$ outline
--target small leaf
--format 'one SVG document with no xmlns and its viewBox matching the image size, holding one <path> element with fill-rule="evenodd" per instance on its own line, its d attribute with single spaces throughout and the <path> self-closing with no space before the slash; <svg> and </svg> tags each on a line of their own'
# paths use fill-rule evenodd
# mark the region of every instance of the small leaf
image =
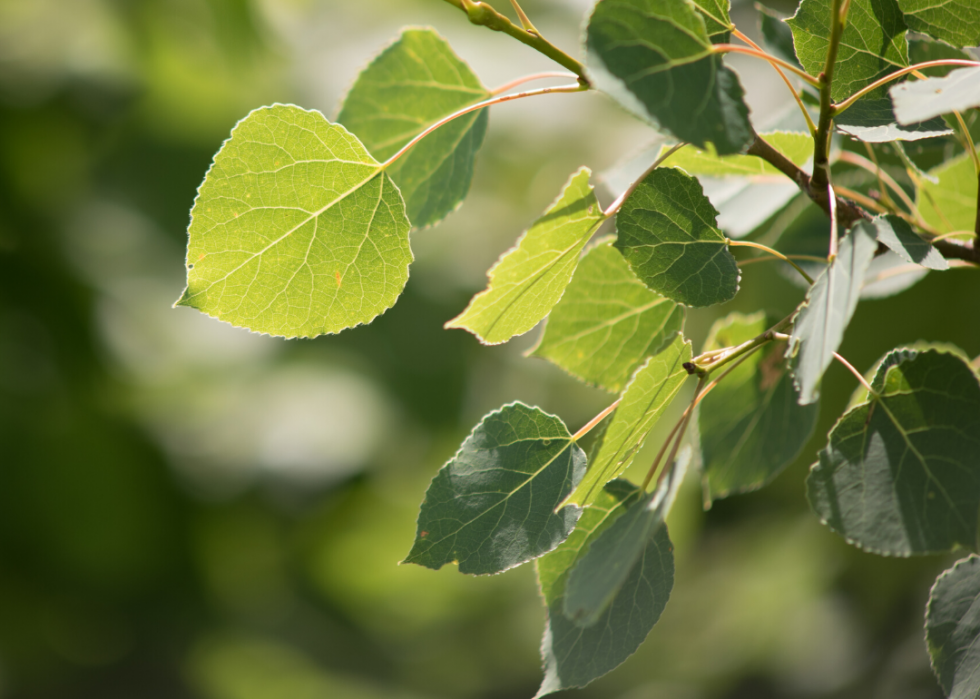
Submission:
<svg viewBox="0 0 980 699">
<path fill-rule="evenodd" d="M 706 502 L 759 488 L 768 483 L 798 456 L 812 433 L 819 413 L 818 405 L 799 406 L 792 382 L 785 369 L 781 350 L 771 344 L 748 358 L 703 398 L 699 405 L 698 419 L 702 453 Z M 703 351 L 739 345 L 763 333 L 767 328 L 765 313 L 759 312 L 749 316 L 736 313 L 714 323 Z"/>
<path fill-rule="evenodd" d="M 909 28 L 957 47 L 970 47 L 980 44 L 980 6 L 973 0 L 946 0 L 939 2 L 932 0 L 897 0 Z"/>
<path fill-rule="evenodd" d="M 445 328 L 463 328 L 475 334 L 486 344 L 498 344 L 530 330 L 547 315 L 562 296 L 578 264 L 580 253 L 597 228 L 605 219 L 589 181 L 589 168 L 582 168 L 573 175 L 560 196 L 519 240 L 516 247 L 506 253 L 488 273 L 490 281 L 488 288 L 474 297 L 462 314 L 445 324 Z"/>
<path fill-rule="evenodd" d="M 980 664 L 980 557 L 971 555 L 957 563 L 938 577 L 930 593 L 925 624 L 926 640 L 932 667 L 946 695 L 952 699 L 965 699 L 980 696 L 980 673 L 976 672 Z"/>
<path fill-rule="evenodd" d="M 654 354 L 682 328 L 685 313 L 682 307 L 652 291 L 637 279 L 620 253 L 612 247 L 612 238 L 606 238 L 591 248 L 582 259 L 566 291 L 549 316 L 540 340 L 528 355 L 547 359 L 576 377 L 615 393 L 619 393 L 645 358 Z"/>
<path fill-rule="evenodd" d="M 364 69 L 346 97 L 337 120 L 358 136 L 376 159 L 384 161 L 433 123 L 465 107 L 488 98 L 490 93 L 462 60 L 457 57 L 444 39 L 431 29 L 408 29 Z M 476 153 L 482 144 L 488 121 L 488 110 L 480 110 L 455 119 L 429 135 L 393 164 L 387 171 L 403 193 L 409 218 L 416 228 L 436 223 L 457 207 L 467 194 L 472 178 Z"/>
<path fill-rule="evenodd" d="M 726 238 L 716 226 L 717 212 L 705 196 L 697 180 L 675 169 L 658 167 L 650 173 L 624 203 L 616 217 L 618 238 L 615 244 L 638 277 L 653 290 L 680 303 L 695 307 L 707 306 L 730 300 L 738 290 L 739 272 L 735 260 L 728 248 Z"/>
<path fill-rule="evenodd" d="M 924 182 L 916 194 L 916 204 L 923 218 L 929 225 L 943 233 L 961 231 L 969 233 L 973 231 L 977 212 L 977 194 L 978 178 L 972 160 L 966 153 L 958 157 L 949 160 L 929 173 L 938 178 L 938 183 Z"/>
<path fill-rule="evenodd" d="M 955 69 L 945 77 L 935 77 L 917 81 L 907 81 L 894 86 L 890 90 L 898 122 L 902 124 L 914 123 L 956 111 L 963 111 L 980 105 L 980 67 Z"/>
<path fill-rule="evenodd" d="M 682 365 L 692 358 L 691 345 L 678 334 L 670 344 L 646 363 L 636 374 L 624 393 L 606 432 L 599 452 L 582 482 L 569 498 L 568 502 L 584 506 L 589 504 L 600 494 L 605 483 L 625 472 L 653 427 L 674 398 L 689 375 Z"/>
<path fill-rule="evenodd" d="M 585 469 L 585 455 L 574 442 L 559 418 L 517 402 L 488 414 L 464 442 L 457 453 L 433 479 L 421 508 L 415 542 L 405 562 L 437 569 L 448 563 L 458 562 L 460 572 L 475 574 L 498 573 L 551 551 L 569 535 L 582 511 L 572 506 L 554 511 L 581 479 Z"/>
<path fill-rule="evenodd" d="M 906 221 L 893 215 L 875 217 L 873 223 L 877 232 L 877 239 L 906 260 L 934 270 L 945 270 L 949 269 L 949 264 L 937 249 L 917 235 Z"/>
<path fill-rule="evenodd" d="M 735 72 L 723 65 L 720 56 L 711 53 L 711 42 L 704 18 L 692 0 L 600 0 L 595 6 L 586 30 L 586 62 L 594 84 L 638 116 L 648 119 L 681 140 L 703 147 L 710 141 L 722 155 L 743 152 L 752 141 L 754 134 L 743 98 L 744 91 Z M 701 0 L 705 9 L 718 4 L 716 0 Z M 720 25 L 709 18 L 710 31 L 716 31 Z"/>
<path fill-rule="evenodd" d="M 941 118 L 934 118 L 914 123 L 903 124 L 898 122 L 894 113 L 891 100 L 887 96 L 882 98 L 861 98 L 834 120 L 838 130 L 868 143 L 876 143 L 896 141 L 913 141 L 951 134 L 952 130 L 948 126 Z"/>
<path fill-rule="evenodd" d="M 699 150 L 689 147 L 677 151 L 661 163 L 661 167 L 681 167 L 689 174 L 722 177 L 742 176 L 747 177 L 763 177 L 768 176 L 785 180 L 785 175 L 772 165 L 759 157 L 743 155 L 718 156 L 713 146 L 709 144 L 705 150 Z M 809 133 L 769 132 L 761 135 L 767 142 L 793 163 L 802 167 L 812 158 L 813 140 Z M 661 150 L 661 156 L 669 149 L 664 145 Z"/>
<path fill-rule="evenodd" d="M 828 444 L 812 468 L 807 482 L 808 500 L 823 522 L 853 543 L 865 549 L 888 555 L 926 554 L 951 550 L 959 546 L 975 549 L 980 496 L 980 384 L 968 365 L 956 355 L 932 351 L 921 352 L 903 350 L 890 353 L 881 365 L 871 385 L 879 397 L 846 412 L 831 431 Z"/>
<path fill-rule="evenodd" d="M 177 305 L 192 306 L 217 319 L 258 332 L 288 337 L 312 337 L 367 323 L 392 306 L 405 285 L 412 256 L 408 240 L 410 226 L 399 190 L 357 139 L 341 126 L 331 123 L 319 113 L 281 104 L 256 109 L 238 123 L 219 151 L 200 188 L 192 212 L 187 255 L 188 285 Z"/>
<path fill-rule="evenodd" d="M 873 226 L 863 221 L 857 224 L 840 240 L 836 259 L 817 278 L 796 318 L 790 340 L 791 364 L 796 384 L 800 393 L 799 400 L 801 405 L 815 402 L 819 395 L 819 384 L 824 372 L 833 360 L 833 356 L 842 341 L 844 332 L 855 310 L 866 271 L 877 249 Z"/>
</svg>

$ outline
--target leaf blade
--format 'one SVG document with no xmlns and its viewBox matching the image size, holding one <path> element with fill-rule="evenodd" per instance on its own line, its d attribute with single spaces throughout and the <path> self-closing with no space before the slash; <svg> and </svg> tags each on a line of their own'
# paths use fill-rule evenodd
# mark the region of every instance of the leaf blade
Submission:
<svg viewBox="0 0 980 699">
<path fill-rule="evenodd" d="M 927 268 L 940 271 L 949 269 L 949 264 L 935 247 L 915 234 L 910 225 L 902 219 L 893 215 L 875 217 L 873 221 L 877 234 L 877 239 L 884 244 L 891 250 L 909 262 L 919 264 Z"/>
<path fill-rule="evenodd" d="M 927 645 L 933 670 L 946 695 L 952 699 L 958 699 L 977 696 L 980 691 L 980 677 L 975 670 L 980 664 L 980 610 L 976 601 L 980 595 L 980 557 L 972 555 L 958 562 L 938 577 L 930 593 L 927 609 L 925 628 Z"/>
<path fill-rule="evenodd" d="M 956 47 L 968 47 L 980 44 L 980 7 L 969 0 L 950 0 L 938 3 L 931 0 L 897 0 L 909 28 L 927 35 Z"/>
<path fill-rule="evenodd" d="M 907 81 L 894 86 L 890 90 L 897 120 L 901 124 L 915 123 L 955 111 L 963 111 L 980 105 L 980 67 L 956 69 L 943 77 L 932 77 L 917 81 Z"/>
</svg>

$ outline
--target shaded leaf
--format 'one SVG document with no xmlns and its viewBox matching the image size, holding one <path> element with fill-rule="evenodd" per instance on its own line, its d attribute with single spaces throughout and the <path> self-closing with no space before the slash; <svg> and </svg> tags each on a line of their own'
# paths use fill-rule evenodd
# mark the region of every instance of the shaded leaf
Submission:
<svg viewBox="0 0 980 699">
<path fill-rule="evenodd" d="M 937 249 L 928 242 L 918 236 L 907 222 L 893 215 L 875 217 L 873 223 L 877 232 L 877 239 L 908 262 L 912 262 L 934 270 L 945 270 L 949 268 L 949 264 Z"/>
<path fill-rule="evenodd" d="M 838 130 L 866 142 L 873 143 L 896 141 L 912 141 L 952 134 L 951 130 L 942 118 L 933 118 L 917 123 L 902 124 L 897 121 L 890 98 L 886 97 L 880 98 L 861 98 L 834 120 Z"/>
<path fill-rule="evenodd" d="M 458 562 L 460 572 L 475 574 L 497 573 L 542 555 L 558 546 L 572 531 L 582 511 L 574 507 L 556 508 L 581 479 L 586 463 L 585 455 L 575 443 L 559 418 L 517 402 L 488 414 L 466 439 L 457 453 L 433 479 L 421 508 L 415 543 L 405 561 L 436 569 L 448 563 Z"/>
<path fill-rule="evenodd" d="M 976 672 L 980 664 L 980 557 L 973 555 L 961 560 L 938 577 L 930 593 L 925 624 L 926 640 L 932 667 L 946 695 L 952 699 L 965 699 L 980 696 L 980 673 Z"/>
<path fill-rule="evenodd" d="M 662 162 L 660 167 L 681 167 L 689 174 L 722 177 L 736 176 L 753 177 L 769 176 L 786 181 L 786 176 L 771 164 L 758 157 L 746 155 L 719 156 L 710 143 L 704 150 L 698 150 L 691 147 L 680 149 Z M 769 132 L 761 135 L 768 143 L 797 165 L 802 167 L 812 158 L 813 140 L 809 133 Z M 668 146 L 662 146 L 660 156 L 668 150 Z"/>
<path fill-rule="evenodd" d="M 812 433 L 819 413 L 818 405 L 798 405 L 796 392 L 784 365 L 782 348 L 771 343 L 747 359 L 703 398 L 699 405 L 698 420 L 702 454 L 706 503 L 736 493 L 754 490 L 768 483 L 798 456 Z M 765 313 L 760 312 L 747 316 L 735 313 L 714 323 L 703 351 L 739 345 L 763 333 L 767 327 Z"/>
<path fill-rule="evenodd" d="M 466 64 L 456 56 L 446 41 L 433 30 L 426 28 L 406 30 L 362 71 L 345 99 L 338 121 L 356 134 L 375 158 L 383 162 L 434 122 L 465 107 L 488 98 L 490 94 Z M 416 228 L 436 223 L 457 207 L 467 194 L 472 178 L 476 153 L 482 144 L 488 121 L 488 110 L 480 110 L 455 119 L 429 135 L 393 164 L 387 171 L 403 193 L 409 218 Z"/>
<path fill-rule="evenodd" d="M 590 171 L 584 167 L 573 175 L 560 196 L 519 240 L 516 247 L 506 253 L 489 271 L 489 287 L 474 297 L 462 314 L 445 324 L 445 328 L 463 328 L 478 336 L 486 344 L 497 344 L 528 331 L 547 315 L 562 296 L 578 264 L 580 253 L 597 228 L 605 219 L 589 181 Z"/>
<path fill-rule="evenodd" d="M 703 16 L 691 0 L 600 0 L 595 6 L 586 30 L 586 63 L 594 84 L 632 112 L 651 121 L 681 140 L 703 147 L 710 140 L 721 154 L 740 153 L 750 144 L 754 135 L 743 98 L 744 92 L 736 73 L 723 65 L 719 55 L 711 54 L 711 42 Z M 704 7 L 716 5 L 716 0 L 701 0 Z"/>
<path fill-rule="evenodd" d="M 700 12 L 704 21 L 708 36 L 712 43 L 727 43 L 730 37 L 730 33 L 734 26 L 729 16 L 730 0 L 691 0 Z"/>
<path fill-rule="evenodd" d="M 405 285 L 412 256 L 407 239 L 410 227 L 399 190 L 357 139 L 341 126 L 331 123 L 319 113 L 281 104 L 256 109 L 238 123 L 219 151 L 198 192 L 191 215 L 187 256 L 188 285 L 177 304 L 194 307 L 220 320 L 258 332 L 289 337 L 312 337 L 369 322 L 392 306 Z"/>
<path fill-rule="evenodd" d="M 738 289 L 739 271 L 734 258 L 728 248 L 726 238 L 716 226 L 717 212 L 705 196 L 697 180 L 675 169 L 659 168 L 651 172 L 624 203 L 616 217 L 618 238 L 615 244 L 638 277 L 654 291 L 685 305 L 700 307 L 720 303 L 733 298 Z"/>
<path fill-rule="evenodd" d="M 942 552 L 959 546 L 975 549 L 980 497 L 980 384 L 968 365 L 954 354 L 900 350 L 889 354 L 879 368 L 871 387 L 879 396 L 847 412 L 831 430 L 828 446 L 822 451 L 807 480 L 808 500 L 823 522 L 856 545 L 881 554 L 902 555 Z"/>
<path fill-rule="evenodd" d="M 916 204 L 923 218 L 929 225 L 943 233 L 949 233 L 957 231 L 973 232 L 977 212 L 977 192 L 978 178 L 972 160 L 967 153 L 949 160 L 929 173 L 938 178 L 938 183 L 924 182 L 916 194 Z"/>
<path fill-rule="evenodd" d="M 971 54 L 942 42 L 922 37 L 910 37 L 909 42 L 909 58 L 912 65 L 926 62 L 946 59 L 969 60 L 975 60 Z M 920 72 L 930 77 L 943 76 L 956 69 L 956 66 L 934 66 L 927 68 L 921 69 Z"/>
<path fill-rule="evenodd" d="M 932 0 L 897 0 L 909 28 L 958 47 L 964 47 L 980 45 L 980 6 L 973 0 L 946 0 L 939 2 Z"/>
<path fill-rule="evenodd" d="M 980 105 L 980 67 L 954 70 L 944 77 L 935 77 L 917 81 L 907 81 L 894 86 L 890 90 L 897 119 L 901 124 L 909 124 L 956 111 L 963 111 Z"/>
<path fill-rule="evenodd" d="M 615 393 L 621 391 L 640 364 L 648 357 L 654 354 L 681 329 L 685 313 L 682 307 L 652 291 L 637 279 L 620 253 L 612 247 L 612 238 L 606 238 L 591 248 L 582 259 L 564 294 L 549 316 L 539 342 L 528 354 L 547 359 L 576 377 Z"/>
<path fill-rule="evenodd" d="M 803 69 L 796 55 L 792 30 L 783 17 L 771 9 L 757 2 L 755 6 L 759 13 L 760 25 L 765 45 L 769 52 L 799 68 Z"/>
</svg>

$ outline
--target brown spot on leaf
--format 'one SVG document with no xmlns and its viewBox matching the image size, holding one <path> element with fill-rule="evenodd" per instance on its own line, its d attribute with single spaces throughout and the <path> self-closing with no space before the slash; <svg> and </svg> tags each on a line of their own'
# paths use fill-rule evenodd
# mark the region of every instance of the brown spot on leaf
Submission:
<svg viewBox="0 0 980 699">
<path fill-rule="evenodd" d="M 760 362 L 759 367 L 760 381 L 759 386 L 760 392 L 765 392 L 777 384 L 785 372 L 782 353 L 779 351 L 772 351 Z"/>
<path fill-rule="evenodd" d="M 339 271 L 335 271 L 335 278 L 337 285 L 338 290 L 341 287 L 342 277 Z"/>
</svg>

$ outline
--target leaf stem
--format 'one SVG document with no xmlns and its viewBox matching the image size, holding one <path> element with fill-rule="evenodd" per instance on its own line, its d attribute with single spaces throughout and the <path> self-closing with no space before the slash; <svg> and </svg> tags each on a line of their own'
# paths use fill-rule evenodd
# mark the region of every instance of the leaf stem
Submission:
<svg viewBox="0 0 980 699">
<path fill-rule="evenodd" d="M 965 142 L 966 149 L 969 153 L 973 161 L 976 173 L 980 176 L 980 159 L 978 156 L 975 144 L 968 128 L 960 112 L 955 110 L 953 113 L 962 131 Z"/>
<path fill-rule="evenodd" d="M 796 269 L 806 280 L 811 285 L 815 282 L 802 268 L 785 255 L 776 250 L 762 244 L 750 241 L 734 241 L 726 238 L 727 244 L 731 247 L 750 247 L 762 250 L 786 262 Z"/>
<path fill-rule="evenodd" d="M 921 217 L 915 204 L 897 182 L 886 172 L 882 170 L 879 165 L 856 153 L 848 151 L 844 151 L 839 154 L 838 161 L 848 163 L 864 169 L 874 175 L 890 189 L 894 192 L 908 209 L 910 213 L 918 219 L 922 218 Z"/>
<path fill-rule="evenodd" d="M 668 447 L 673 443 L 674 447 L 671 452 L 671 456 L 666 463 L 670 463 L 672 458 L 676 455 L 677 449 L 686 429 L 690 417 L 701 398 L 709 389 L 702 390 L 707 377 L 701 377 L 697 385 L 691 402 L 671 430 L 657 454 L 640 487 L 641 491 L 645 491 L 651 482 Z M 677 435 L 677 440 L 673 439 Z"/>
<path fill-rule="evenodd" d="M 756 337 L 737 346 L 730 348 L 722 354 L 711 358 L 709 362 L 703 365 L 697 362 L 705 356 L 701 355 L 685 366 L 689 373 L 701 376 L 706 376 L 723 366 L 742 356 L 752 352 L 767 343 L 776 339 L 779 334 L 791 324 L 796 311 L 778 322 L 770 328 Z"/>
<path fill-rule="evenodd" d="M 838 241 L 839 229 L 837 215 L 837 198 L 832 185 L 829 181 L 827 184 L 828 196 L 828 201 L 830 208 L 830 237 L 828 257 L 828 261 L 832 262 L 836 259 L 838 248 Z"/>
<path fill-rule="evenodd" d="M 880 396 L 873 389 L 861 373 L 852 365 L 838 353 L 834 351 L 833 356 L 849 370 L 869 393 L 871 395 L 877 400 Z"/>
<path fill-rule="evenodd" d="M 787 70 L 795 74 L 814 87 L 820 87 L 819 80 L 788 62 L 757 48 L 749 48 L 737 45 L 729 44 L 716 44 L 711 47 L 710 52 L 718 54 L 729 53 L 740 53 L 760 58 L 768 62 L 774 66 L 778 66 Z"/>
<path fill-rule="evenodd" d="M 570 78 L 574 79 L 578 77 L 573 74 L 564 72 L 551 71 L 533 74 L 520 77 L 491 90 L 490 95 L 495 96 L 503 93 L 523 84 L 541 79 L 558 78 Z"/>
<path fill-rule="evenodd" d="M 821 205 L 831 218 L 831 253 L 836 256 L 836 205 L 834 201 L 835 195 L 830 185 L 830 169 L 829 160 L 830 140 L 833 128 L 834 106 L 832 100 L 832 88 L 834 71 L 846 16 L 842 15 L 842 7 L 841 0 L 832 0 L 831 17 L 831 31 L 824 68 L 819 76 L 820 104 L 817 133 L 814 139 L 813 173 L 810 184 L 810 195 L 813 200 Z"/>
<path fill-rule="evenodd" d="M 826 258 L 812 255 L 786 255 L 787 259 L 810 261 L 826 264 L 827 262 Z M 761 256 L 738 261 L 739 267 L 760 262 L 771 262 L 780 258 Z"/>
<path fill-rule="evenodd" d="M 623 204 L 649 174 L 673 154 L 688 144 L 683 142 L 673 146 L 663 153 L 615 200 L 607 207 L 603 214 L 607 219 L 617 213 Z"/>
<path fill-rule="evenodd" d="M 511 3 L 520 20 L 523 27 L 526 31 L 541 35 L 534 26 L 524 11 L 519 4 L 517 0 L 511 0 Z"/>
<path fill-rule="evenodd" d="M 952 65 L 956 66 L 975 67 L 980 66 L 980 62 L 960 59 L 941 59 L 943 60 L 928 61 L 895 71 L 856 92 L 841 102 L 832 106 L 834 116 L 838 115 L 854 104 L 858 99 L 880 87 L 904 75 L 927 68 Z"/>
<path fill-rule="evenodd" d="M 582 437 L 590 431 L 618 407 L 621 400 L 621 398 L 615 401 L 593 418 L 577 432 L 572 436 L 571 441 L 576 442 Z"/>
</svg>

